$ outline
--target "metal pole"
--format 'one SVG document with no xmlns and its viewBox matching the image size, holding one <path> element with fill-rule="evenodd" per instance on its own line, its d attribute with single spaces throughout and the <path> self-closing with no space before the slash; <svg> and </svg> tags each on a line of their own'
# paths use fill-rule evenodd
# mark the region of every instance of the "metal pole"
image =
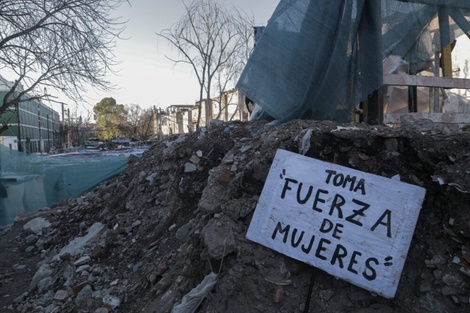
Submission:
<svg viewBox="0 0 470 313">
<path fill-rule="evenodd" d="M 439 92 L 439 88 L 437 87 L 433 87 L 434 95 L 434 99 L 432 109 L 430 112 L 437 113 L 440 111 L 440 105 L 439 96 L 440 98 Z M 440 56 L 438 51 L 437 53 L 436 51 L 435 56 L 434 73 L 435 77 L 439 77 L 440 75 L 439 71 L 440 65 Z"/>
<path fill-rule="evenodd" d="M 54 112 L 52 112 L 52 120 L 51 118 L 52 126 L 52 146 L 55 147 L 55 131 L 54 116 Z"/>
<path fill-rule="evenodd" d="M 313 289 L 315 281 L 317 269 L 316 267 L 312 267 L 312 271 L 311 276 L 309 287 L 306 304 L 305 305 L 303 313 L 308 313 L 310 309 L 310 303 Z"/>
<path fill-rule="evenodd" d="M 64 103 L 61 103 L 62 113 L 62 123 L 65 124 L 64 121 Z"/>
<path fill-rule="evenodd" d="M 20 120 L 20 112 L 19 103 L 16 104 L 17 119 L 18 135 L 18 139 L 17 148 L 19 152 L 23 151 L 23 148 L 21 144 L 21 137 Z"/>
<path fill-rule="evenodd" d="M 40 108 L 40 104 L 38 101 L 38 133 L 39 151 L 42 156 L 42 142 L 41 125 L 41 121 Z"/>
<path fill-rule="evenodd" d="M 70 150 L 70 127 L 71 129 L 70 120 L 70 109 L 67 109 L 68 118 L 68 122 L 67 137 L 67 141 L 68 147 Z"/>
<path fill-rule="evenodd" d="M 62 130 L 61 132 L 59 127 L 60 142 L 61 148 L 62 150 L 64 147 L 64 139 L 65 139 L 63 135 L 63 131 L 65 130 L 65 126 L 64 111 L 64 103 L 61 103 L 62 115 L 62 120 L 61 118 L 62 124 Z"/>
<path fill-rule="evenodd" d="M 51 146 L 50 139 L 50 133 L 49 118 L 49 114 L 45 115 L 47 116 L 47 138 L 48 146 L 47 153 L 51 152 L 50 151 Z"/>
</svg>

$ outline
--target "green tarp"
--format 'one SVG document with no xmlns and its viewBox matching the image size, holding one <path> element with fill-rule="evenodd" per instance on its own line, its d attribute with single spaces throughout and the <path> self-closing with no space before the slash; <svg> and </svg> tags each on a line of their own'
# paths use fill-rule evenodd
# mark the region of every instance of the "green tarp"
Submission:
<svg viewBox="0 0 470 313">
<path fill-rule="evenodd" d="M 464 32 L 470 30 L 470 12 L 469 1 L 427 0 L 412 1 L 378 0 L 281 0 L 259 40 L 237 84 L 237 88 L 255 103 L 256 107 L 252 119 L 272 118 L 276 120 L 283 121 L 299 118 L 344 122 L 348 121 L 355 106 L 382 85 L 382 62 L 387 56 L 398 55 L 410 63 L 410 74 L 415 74 L 429 66 L 436 51 L 441 51 L 441 45 L 447 45 Z M 428 28 L 429 22 L 439 16 L 444 21 L 449 21 L 449 15 L 455 23 L 443 28 L 443 32 L 433 31 Z"/>
</svg>

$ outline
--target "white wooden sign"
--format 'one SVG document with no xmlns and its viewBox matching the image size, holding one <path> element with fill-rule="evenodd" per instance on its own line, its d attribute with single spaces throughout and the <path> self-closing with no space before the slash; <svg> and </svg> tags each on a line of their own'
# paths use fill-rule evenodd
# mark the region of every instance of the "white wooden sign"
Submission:
<svg viewBox="0 0 470 313">
<path fill-rule="evenodd" d="M 286 255 L 321 269 L 337 277 L 387 298 L 394 298 L 425 194 L 425 189 L 398 181 L 306 157 L 283 150 L 278 149 L 247 233 L 247 238 Z"/>
</svg>

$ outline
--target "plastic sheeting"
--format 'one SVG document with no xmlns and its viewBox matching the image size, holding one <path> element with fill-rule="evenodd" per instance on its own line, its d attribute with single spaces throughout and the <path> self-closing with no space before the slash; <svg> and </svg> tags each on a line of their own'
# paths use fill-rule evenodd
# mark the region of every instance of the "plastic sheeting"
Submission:
<svg viewBox="0 0 470 313">
<path fill-rule="evenodd" d="M 255 48 L 237 84 L 237 88 L 249 97 L 256 105 L 256 110 L 252 116 L 253 120 L 269 117 L 282 121 L 300 118 L 344 122 L 348 121 L 355 106 L 382 85 L 382 62 L 388 55 L 399 55 L 410 63 L 410 73 L 414 74 L 428 67 L 436 51 L 440 51 L 442 45 L 447 45 L 464 32 L 470 35 L 470 5 L 468 0 L 414 0 L 406 1 L 384 0 L 334 0 L 330 1 L 314 0 L 281 0 Z M 440 17 L 442 22 L 452 18 L 449 27 L 441 27 L 441 33 L 426 26 Z"/>
<path fill-rule="evenodd" d="M 183 298 L 181 303 L 174 305 L 173 309 L 172 309 L 171 313 L 194 313 L 202 302 L 207 296 L 217 282 L 217 274 L 213 273 L 209 273 L 211 274 L 206 275 L 202 282 L 194 288 L 187 294 Z"/>
<path fill-rule="evenodd" d="M 11 223 L 16 215 L 28 211 L 36 211 L 44 207 L 53 205 L 64 199 L 79 195 L 100 183 L 122 172 L 127 166 L 127 156 L 111 156 L 100 153 L 83 153 L 79 152 L 67 154 L 46 156 L 31 155 L 6 148 L 0 144 L 0 225 Z"/>
</svg>

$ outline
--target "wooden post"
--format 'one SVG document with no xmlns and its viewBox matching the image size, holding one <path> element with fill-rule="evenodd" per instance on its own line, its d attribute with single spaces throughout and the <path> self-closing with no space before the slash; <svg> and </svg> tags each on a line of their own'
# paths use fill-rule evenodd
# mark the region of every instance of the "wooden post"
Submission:
<svg viewBox="0 0 470 313">
<path fill-rule="evenodd" d="M 451 43 L 444 47 L 442 52 L 441 55 L 441 64 L 443 75 L 443 77 L 450 78 L 454 77 L 453 76 L 452 71 L 452 52 L 453 44 Z"/>
<path fill-rule="evenodd" d="M 433 87 L 434 95 L 434 100 L 431 112 L 436 113 L 440 112 L 439 93 L 439 88 L 437 87 Z M 435 54 L 434 74 L 435 77 L 440 77 L 440 59 L 439 54 L 437 51 Z"/>
<path fill-rule="evenodd" d="M 367 101 L 365 101 L 364 114 L 367 123 L 371 125 L 379 125 L 383 124 L 383 114 L 384 110 L 383 103 L 383 90 L 384 89 L 380 88 L 375 91 L 368 97 Z"/>
<path fill-rule="evenodd" d="M 449 46 L 450 42 L 450 29 L 449 16 L 447 7 L 443 6 L 439 6 L 438 17 L 439 21 L 440 43 L 440 48 L 441 56 L 442 60 L 440 60 L 443 71 L 443 75 L 445 78 L 447 73 L 450 69 L 450 78 L 452 75 L 452 69 L 450 52 L 445 54 L 446 47 L 451 48 L 447 46 Z M 437 113 L 441 111 L 439 100 L 439 93 L 438 95 L 439 90 L 435 91 L 434 109 L 433 111 Z"/>
<path fill-rule="evenodd" d="M 411 112 L 416 112 L 418 111 L 417 104 L 418 103 L 417 98 L 417 86 L 408 86 L 408 111 Z"/>
</svg>

